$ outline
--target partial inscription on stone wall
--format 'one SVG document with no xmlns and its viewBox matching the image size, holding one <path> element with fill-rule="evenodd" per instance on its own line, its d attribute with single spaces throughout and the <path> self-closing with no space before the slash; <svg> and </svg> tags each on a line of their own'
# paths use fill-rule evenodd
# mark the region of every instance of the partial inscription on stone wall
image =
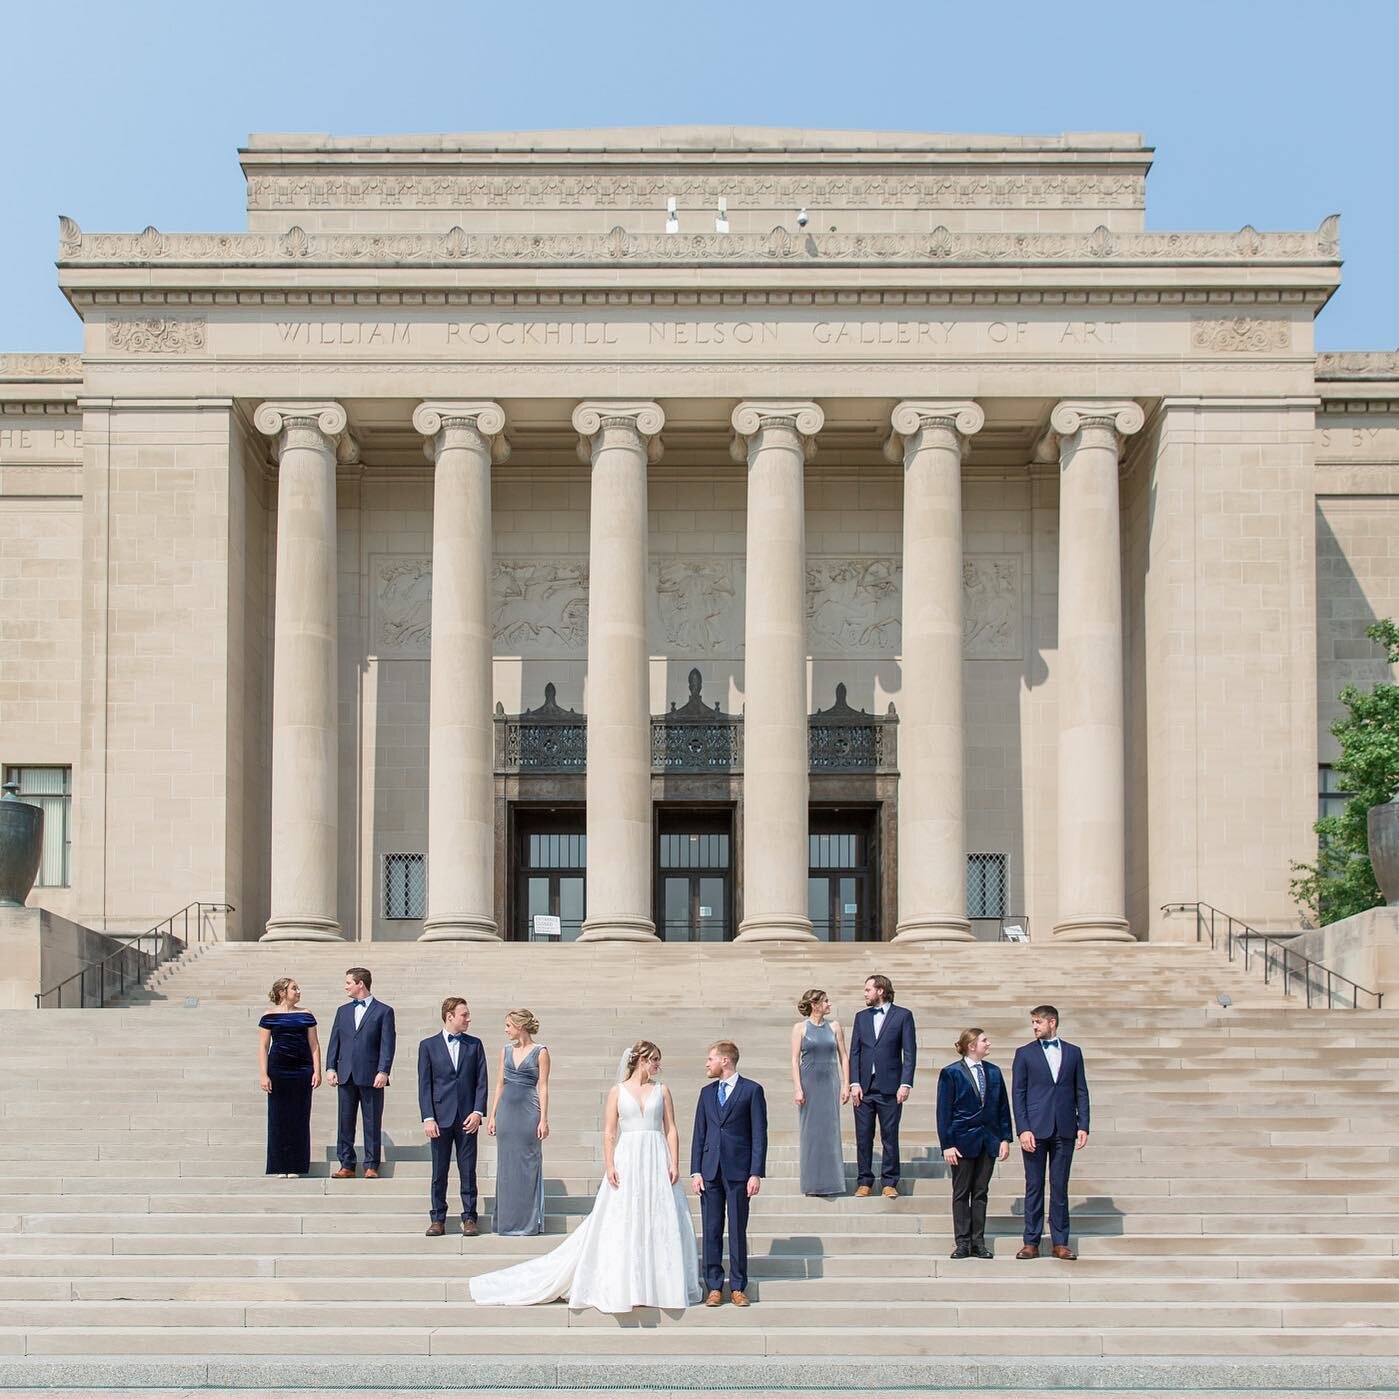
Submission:
<svg viewBox="0 0 1399 1399">
<path fill-rule="evenodd" d="M 1023 656 L 1023 639 L 1021 585 L 1021 560 L 1015 555 L 968 555 L 963 562 L 964 658 L 975 660 L 1020 660 Z"/>
<path fill-rule="evenodd" d="M 496 561 L 492 575 L 494 648 L 498 654 L 538 657 L 586 655 L 589 572 L 586 559 L 537 560 L 505 559 Z"/>
<path fill-rule="evenodd" d="M 650 567 L 652 586 L 652 647 L 657 652 L 675 657 L 738 656 L 743 648 L 744 614 L 743 584 L 741 559 L 711 556 L 696 558 L 670 558 L 652 561 Z"/>
<path fill-rule="evenodd" d="M 900 563 L 890 558 L 808 558 L 806 570 L 806 606 L 809 646 L 814 657 L 894 656 L 898 651 L 901 634 Z"/>
</svg>

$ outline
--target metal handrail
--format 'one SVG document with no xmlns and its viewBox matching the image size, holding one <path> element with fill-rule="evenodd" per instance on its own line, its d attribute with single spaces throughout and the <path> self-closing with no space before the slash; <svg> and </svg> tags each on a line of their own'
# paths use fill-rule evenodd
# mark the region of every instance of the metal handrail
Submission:
<svg viewBox="0 0 1399 1399">
<path fill-rule="evenodd" d="M 1258 931 L 1207 903 L 1196 902 L 1164 905 L 1162 913 L 1194 912 L 1196 916 L 1196 942 L 1201 942 L 1207 932 L 1211 948 L 1217 950 L 1220 933 L 1218 922 L 1223 919 L 1223 934 L 1229 961 L 1234 961 L 1236 948 L 1241 949 L 1245 972 L 1250 970 L 1253 957 L 1262 956 L 1264 985 L 1271 984 L 1274 974 L 1281 975 L 1283 995 L 1291 995 L 1294 979 L 1300 976 L 1305 987 L 1306 1005 L 1310 1010 L 1318 1000 L 1329 1009 L 1361 1009 L 1361 997 L 1371 998 L 1374 1010 L 1382 1008 L 1383 993 L 1363 987 L 1352 980 L 1293 950 L 1282 940 Z M 1253 949 L 1260 942 L 1264 948 L 1260 954 Z"/>
<path fill-rule="evenodd" d="M 193 941 L 201 945 L 205 940 L 206 919 L 215 914 L 226 914 L 236 911 L 232 904 L 193 902 L 140 934 L 101 934 L 107 938 L 125 938 L 122 946 L 101 960 L 91 963 L 58 983 L 36 994 L 36 1008 L 65 1008 L 65 992 L 77 981 L 76 1008 L 105 1007 L 109 997 L 120 997 L 164 963 L 184 953 Z M 146 939 L 155 939 L 154 951 L 147 951 L 139 945 Z M 95 981 L 95 990 L 89 998 L 89 979 Z M 191 916 L 194 924 L 194 935 L 191 939 Z M 174 931 L 178 921 L 181 925 L 181 933 Z"/>
</svg>

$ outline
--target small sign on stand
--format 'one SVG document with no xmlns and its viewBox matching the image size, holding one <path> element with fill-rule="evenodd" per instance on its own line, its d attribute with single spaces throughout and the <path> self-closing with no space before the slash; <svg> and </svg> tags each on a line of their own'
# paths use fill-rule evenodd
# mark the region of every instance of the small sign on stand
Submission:
<svg viewBox="0 0 1399 1399">
<path fill-rule="evenodd" d="M 561 942 L 562 933 L 561 918 L 556 915 L 537 914 L 533 917 L 531 927 L 531 941 L 538 941 Z"/>
</svg>

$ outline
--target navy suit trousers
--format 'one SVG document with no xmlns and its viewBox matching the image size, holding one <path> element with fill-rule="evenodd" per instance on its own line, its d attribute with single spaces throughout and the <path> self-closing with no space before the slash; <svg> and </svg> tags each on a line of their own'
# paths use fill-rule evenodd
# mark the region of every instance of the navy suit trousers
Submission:
<svg viewBox="0 0 1399 1399">
<path fill-rule="evenodd" d="M 1075 1137 L 1037 1138 L 1037 1150 L 1031 1154 L 1022 1151 L 1025 1173 L 1024 1244 L 1038 1246 L 1043 1232 L 1046 1171 L 1049 1178 L 1049 1219 L 1052 1245 L 1068 1246 L 1070 1227 L 1068 1195 L 1070 1173 L 1075 1147 Z"/>
<path fill-rule="evenodd" d="M 445 1221 L 447 1211 L 447 1190 L 451 1159 L 455 1155 L 459 1177 L 463 1217 L 473 1220 L 477 1218 L 478 1193 L 477 1180 L 477 1153 L 479 1132 L 467 1133 L 460 1123 L 439 1125 L 439 1137 L 429 1139 L 432 1173 L 431 1177 L 430 1220 Z"/>
<path fill-rule="evenodd" d="M 338 1086 L 338 1111 L 337 1154 L 340 1166 L 353 1169 L 356 1165 L 355 1141 L 357 1114 L 362 1118 L 366 1169 L 379 1169 L 382 1157 L 382 1125 L 384 1089 L 341 1082 Z"/>
<path fill-rule="evenodd" d="M 722 1290 L 725 1279 L 723 1263 L 725 1222 L 727 1215 L 729 1263 L 728 1281 L 731 1290 L 747 1291 L 747 1229 L 750 1205 L 746 1180 L 705 1180 L 701 1200 L 703 1243 L 703 1268 L 707 1290 Z"/>
<path fill-rule="evenodd" d="M 888 1094 L 875 1090 L 864 1094 L 860 1103 L 854 1110 L 857 1160 L 857 1185 L 873 1186 L 873 1164 L 874 1121 L 878 1120 L 882 1152 L 881 1167 L 881 1185 L 897 1186 L 900 1176 L 898 1134 L 903 1105 L 898 1103 L 893 1093 Z"/>
</svg>

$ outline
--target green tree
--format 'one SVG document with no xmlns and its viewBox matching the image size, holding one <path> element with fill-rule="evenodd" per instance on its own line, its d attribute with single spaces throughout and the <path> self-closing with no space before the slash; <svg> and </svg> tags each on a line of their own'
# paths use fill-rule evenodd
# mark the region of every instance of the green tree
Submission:
<svg viewBox="0 0 1399 1399">
<path fill-rule="evenodd" d="M 1371 807 L 1391 801 L 1399 787 L 1399 685 L 1385 681 L 1367 692 L 1348 684 L 1338 696 L 1347 711 L 1329 730 L 1340 743 L 1341 755 L 1333 767 L 1344 789 L 1353 795 L 1339 814 L 1318 819 L 1314 828 L 1320 840 L 1315 864 L 1295 864 L 1291 893 L 1322 924 L 1331 923 L 1384 903 L 1367 852 L 1367 813 Z M 1386 618 L 1367 626 L 1365 634 L 1384 648 L 1389 665 L 1399 665 L 1399 625 Z"/>
</svg>

